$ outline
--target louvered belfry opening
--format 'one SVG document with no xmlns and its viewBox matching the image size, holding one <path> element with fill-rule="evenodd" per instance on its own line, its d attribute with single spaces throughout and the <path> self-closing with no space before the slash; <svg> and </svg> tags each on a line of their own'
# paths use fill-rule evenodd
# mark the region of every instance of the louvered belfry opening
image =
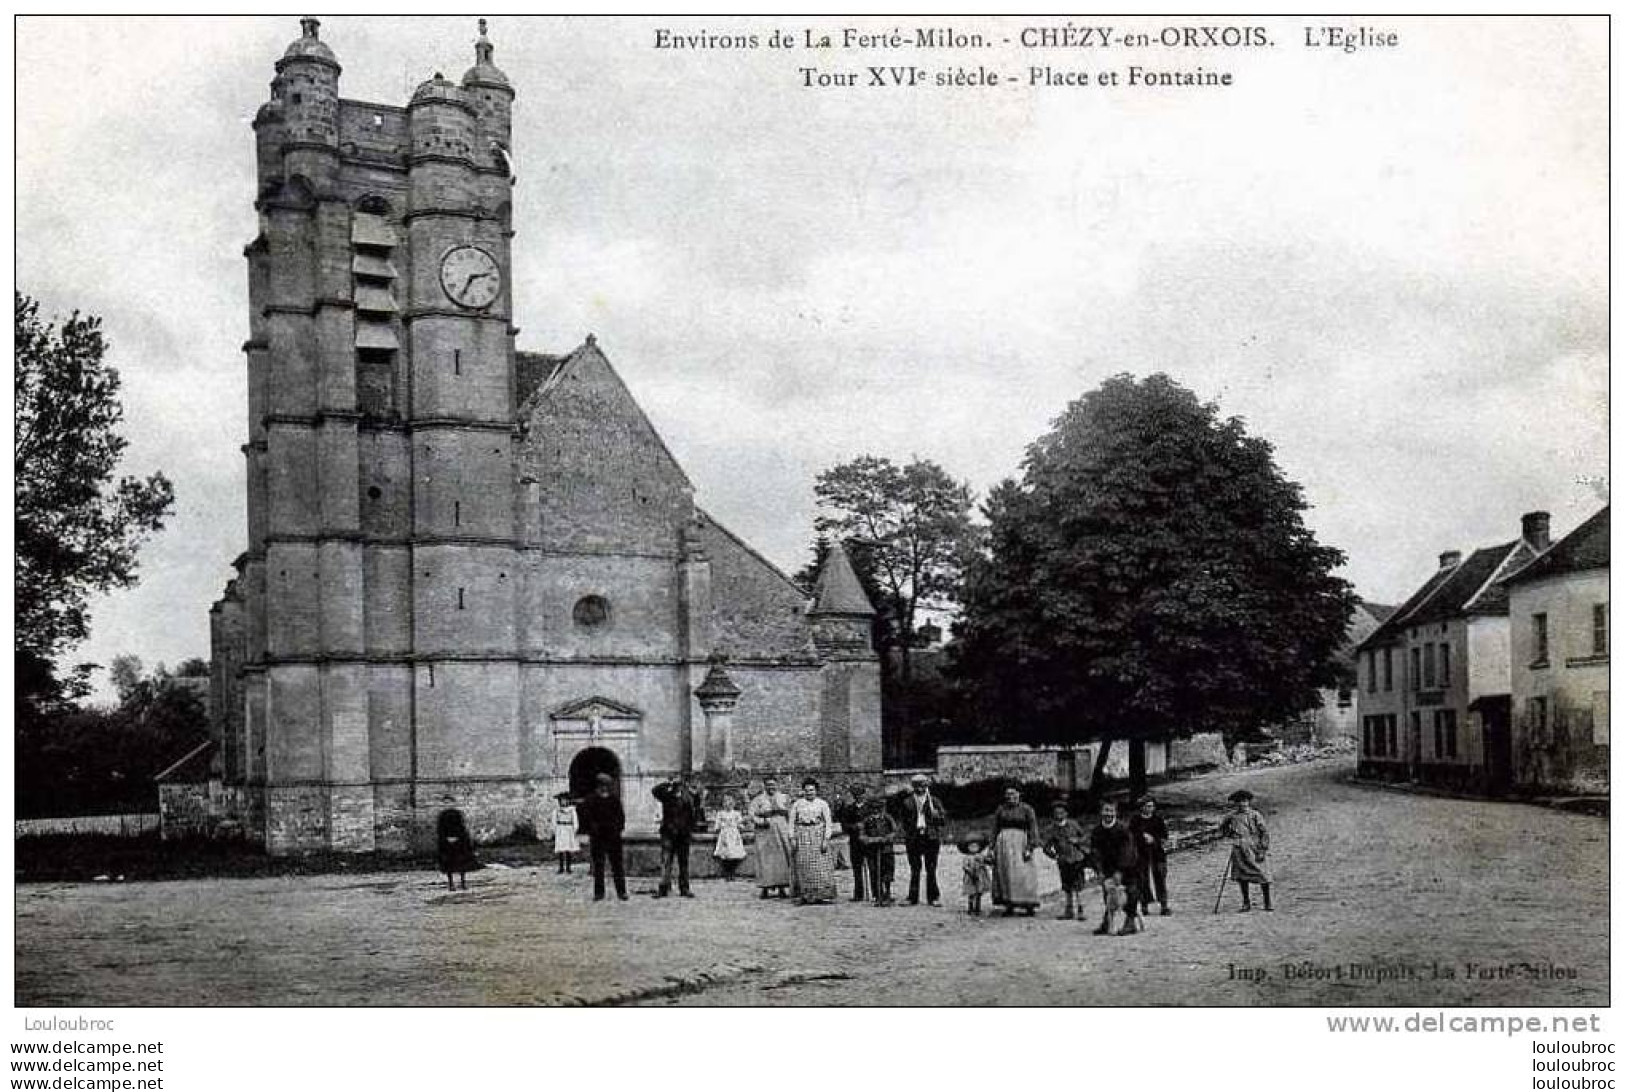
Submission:
<svg viewBox="0 0 1625 1092">
<path fill-rule="evenodd" d="M 364 208 L 353 213 L 352 228 L 356 358 L 358 407 L 365 416 L 390 417 L 399 413 L 396 399 L 399 344 L 398 323 L 399 307 L 396 298 L 397 269 L 393 260 L 398 242 L 396 230 L 382 211 L 368 211 Z"/>
</svg>

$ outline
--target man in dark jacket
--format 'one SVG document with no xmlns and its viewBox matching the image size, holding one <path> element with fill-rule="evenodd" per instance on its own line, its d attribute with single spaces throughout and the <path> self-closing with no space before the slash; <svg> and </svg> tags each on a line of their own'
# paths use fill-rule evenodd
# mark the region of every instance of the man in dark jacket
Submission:
<svg viewBox="0 0 1625 1092">
<path fill-rule="evenodd" d="M 849 787 L 849 800 L 836 806 L 833 817 L 841 826 L 848 838 L 849 857 L 853 874 L 854 890 L 852 901 L 862 902 L 865 897 L 865 848 L 862 839 L 861 825 L 867 810 L 865 797 L 866 789 L 863 784 L 854 784 Z"/>
<path fill-rule="evenodd" d="M 1139 862 L 1138 897 L 1142 912 L 1147 911 L 1151 901 L 1159 902 L 1161 916 L 1171 915 L 1167 891 L 1167 865 L 1166 844 L 1168 833 L 1166 822 L 1156 811 L 1155 801 L 1148 796 L 1140 801 L 1138 812 L 1130 821 L 1130 830 L 1134 837 L 1136 851 Z"/>
<path fill-rule="evenodd" d="M 1133 838 L 1127 824 L 1119 821 L 1115 802 L 1108 800 L 1101 803 L 1099 823 L 1091 834 L 1091 849 L 1095 867 L 1102 877 L 1104 915 L 1100 925 L 1094 932 L 1098 935 L 1109 935 L 1118 908 L 1125 910 L 1125 923 L 1117 935 L 1131 935 L 1140 932 L 1136 889 L 1138 858 Z"/>
<path fill-rule="evenodd" d="M 905 849 L 910 869 L 909 904 L 918 905 L 922 864 L 926 873 L 926 894 L 928 903 L 933 906 L 939 905 L 940 893 L 936 872 L 943 830 L 947 821 L 946 811 L 929 789 L 928 779 L 923 775 L 915 775 L 911 780 L 911 791 L 903 800 L 899 809 L 899 821 L 905 841 Z"/>
<path fill-rule="evenodd" d="M 605 898 L 605 862 L 611 868 L 618 899 L 627 900 L 625 881 L 622 838 L 625 824 L 624 810 L 614 791 L 614 777 L 602 772 L 596 776 L 594 793 L 578 804 L 577 811 L 580 829 L 588 835 L 595 902 Z"/>
<path fill-rule="evenodd" d="M 653 794 L 663 807 L 659 831 L 662 855 L 662 879 L 655 897 L 667 897 L 670 893 L 673 865 L 677 866 L 680 897 L 692 897 L 689 876 L 689 853 L 693 832 L 705 823 L 701 799 L 695 786 L 687 783 L 678 774 L 654 788 Z"/>
</svg>

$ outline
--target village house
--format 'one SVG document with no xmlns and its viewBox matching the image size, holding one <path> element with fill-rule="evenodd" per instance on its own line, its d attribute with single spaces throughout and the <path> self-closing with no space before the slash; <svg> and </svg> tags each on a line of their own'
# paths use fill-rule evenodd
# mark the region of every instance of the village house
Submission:
<svg viewBox="0 0 1625 1092">
<path fill-rule="evenodd" d="M 1509 729 L 1495 710 L 1507 701 L 1510 690 L 1510 637 L 1506 580 L 1549 547 L 1549 514 L 1534 511 L 1523 516 L 1518 538 L 1463 554 L 1455 549 L 1441 554 L 1438 569 L 1357 648 L 1360 660 L 1358 706 L 1360 733 L 1358 769 L 1363 776 L 1491 791 L 1505 790 L 1511 782 Z"/>
<path fill-rule="evenodd" d="M 1509 602 L 1511 641 L 1510 674 L 1510 741 L 1512 781 L 1519 790 L 1584 793 L 1609 791 L 1609 508 L 1604 508 L 1505 581 Z"/>
</svg>

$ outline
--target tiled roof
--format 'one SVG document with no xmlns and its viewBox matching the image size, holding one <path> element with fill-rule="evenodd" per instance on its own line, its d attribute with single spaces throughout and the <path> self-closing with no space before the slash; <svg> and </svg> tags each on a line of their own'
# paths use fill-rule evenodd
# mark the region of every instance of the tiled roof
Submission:
<svg viewBox="0 0 1625 1092">
<path fill-rule="evenodd" d="M 547 382 L 569 357 L 564 356 L 523 351 L 517 351 L 515 355 L 516 377 L 516 405 L 522 405 L 532 393 Z"/>
<path fill-rule="evenodd" d="M 1359 647 L 1384 644 L 1408 627 L 1441 621 L 1467 613 L 1493 614 L 1506 613 L 1505 595 L 1498 587 L 1486 585 L 1521 546 L 1521 542 L 1515 541 L 1476 550 L 1462 562 L 1448 569 L 1439 569 L 1410 597 L 1389 615 Z"/>
<path fill-rule="evenodd" d="M 875 611 L 854 570 L 843 546 L 836 542 L 831 548 L 820 571 L 815 592 L 815 602 L 810 614 L 874 615 Z"/>
<path fill-rule="evenodd" d="M 157 782 L 172 781 L 188 781 L 207 780 L 210 773 L 209 759 L 216 746 L 215 741 L 206 739 L 187 752 L 165 769 L 153 775 L 152 780 Z"/>
<path fill-rule="evenodd" d="M 1575 529 L 1507 580 L 1509 584 L 1565 573 L 1609 568 L 1609 507 L 1605 506 Z"/>
<path fill-rule="evenodd" d="M 1475 599 L 1518 546 L 1518 541 L 1476 550 L 1464 561 L 1453 569 L 1445 582 L 1434 595 L 1397 620 L 1407 627 L 1445 620 L 1465 612 L 1470 603 L 1476 608 L 1482 603 L 1482 597 Z M 1497 613 L 1493 604 L 1484 604 L 1480 613 Z M 1500 609 L 1504 613 L 1504 598 Z"/>
<path fill-rule="evenodd" d="M 1380 645 L 1398 636 L 1404 627 L 1399 622 L 1408 612 L 1417 608 L 1445 582 L 1454 570 L 1441 570 L 1434 571 L 1420 588 L 1390 613 L 1389 617 L 1369 636 L 1357 646 L 1362 648 L 1371 645 Z"/>
</svg>

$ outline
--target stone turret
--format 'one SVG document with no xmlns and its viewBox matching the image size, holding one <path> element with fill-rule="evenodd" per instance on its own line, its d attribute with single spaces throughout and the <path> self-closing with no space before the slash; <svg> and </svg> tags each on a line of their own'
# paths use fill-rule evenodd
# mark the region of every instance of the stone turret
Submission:
<svg viewBox="0 0 1625 1092">
<path fill-rule="evenodd" d="M 807 614 L 813 630 L 813 642 L 823 662 L 822 697 L 819 760 L 825 770 L 878 768 L 881 763 L 881 702 L 879 665 L 871 637 L 875 611 L 842 545 L 834 544 L 820 569 L 813 604 Z"/>
<path fill-rule="evenodd" d="M 487 35 L 487 22 L 482 18 L 479 22 L 479 37 L 476 43 L 476 63 L 462 77 L 462 88 L 478 119 L 478 144 L 475 150 L 476 163 L 500 168 L 506 174 L 511 174 L 512 137 L 511 116 L 515 93 L 505 74 L 493 63 L 494 48 Z"/>
<path fill-rule="evenodd" d="M 319 20 L 308 17 L 301 19 L 302 36 L 289 45 L 275 66 L 277 74 L 272 86 L 274 100 L 279 103 L 283 128 L 282 137 L 288 175 L 304 177 L 321 192 L 335 179 L 337 168 L 340 66 L 332 50 L 319 39 Z"/>
<path fill-rule="evenodd" d="M 809 617 L 814 625 L 814 640 L 823 656 L 836 659 L 873 657 L 872 627 L 875 610 L 857 575 L 843 546 L 838 543 L 832 546 L 820 570 Z"/>
</svg>

